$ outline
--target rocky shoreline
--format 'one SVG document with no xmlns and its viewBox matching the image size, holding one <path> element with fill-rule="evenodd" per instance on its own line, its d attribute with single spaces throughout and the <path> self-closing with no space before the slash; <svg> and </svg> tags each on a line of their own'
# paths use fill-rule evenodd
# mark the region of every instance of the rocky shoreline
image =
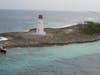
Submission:
<svg viewBox="0 0 100 75">
<path fill-rule="evenodd" d="M 78 27 L 79 29 L 79 25 L 75 25 L 73 26 L 62 28 L 45 28 L 45 32 L 47 32 L 47 34 L 45 35 L 36 35 L 35 33 L 36 29 L 31 29 L 27 32 L 15 32 L 5 33 L 1 33 L 0 36 L 8 38 L 8 40 L 4 41 L 0 41 L 0 46 L 2 46 L 6 48 L 10 48 L 21 47 L 42 47 L 46 46 L 61 45 L 66 45 L 70 44 L 81 43 L 92 42 L 100 40 L 100 34 L 87 35 L 87 34 L 80 33 Z"/>
</svg>

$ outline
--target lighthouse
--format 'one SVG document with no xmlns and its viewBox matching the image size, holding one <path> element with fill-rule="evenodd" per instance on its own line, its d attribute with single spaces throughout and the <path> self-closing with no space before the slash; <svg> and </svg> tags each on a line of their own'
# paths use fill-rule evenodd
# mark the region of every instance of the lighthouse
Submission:
<svg viewBox="0 0 100 75">
<path fill-rule="evenodd" d="M 43 16 L 42 15 L 38 15 L 38 19 L 37 23 L 36 34 L 41 35 L 46 35 L 46 31 L 45 33 L 44 28 Z"/>
</svg>

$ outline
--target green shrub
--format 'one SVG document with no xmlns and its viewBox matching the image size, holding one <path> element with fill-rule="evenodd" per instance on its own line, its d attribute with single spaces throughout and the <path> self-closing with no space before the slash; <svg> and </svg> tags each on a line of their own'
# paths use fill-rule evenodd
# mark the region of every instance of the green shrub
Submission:
<svg viewBox="0 0 100 75">
<path fill-rule="evenodd" d="M 100 33 L 100 23 L 91 22 L 87 21 L 89 22 L 85 22 L 85 24 L 81 24 L 83 25 L 78 29 L 80 30 L 82 30 L 80 31 L 87 34 L 91 34 Z"/>
</svg>

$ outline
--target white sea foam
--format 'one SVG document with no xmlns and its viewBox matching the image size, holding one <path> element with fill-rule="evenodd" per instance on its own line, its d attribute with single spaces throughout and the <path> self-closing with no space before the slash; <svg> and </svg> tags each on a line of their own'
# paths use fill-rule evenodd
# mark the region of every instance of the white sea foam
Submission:
<svg viewBox="0 0 100 75">
<path fill-rule="evenodd" d="M 77 25 L 79 23 L 71 23 L 73 24 L 69 24 L 58 27 L 50 27 L 53 28 L 63 28 L 73 26 Z"/>
<path fill-rule="evenodd" d="M 0 37 L 0 41 L 5 41 L 9 39 L 5 37 Z"/>
<path fill-rule="evenodd" d="M 73 26 L 79 24 L 77 23 L 72 23 L 74 24 L 69 24 L 62 27 L 61 28 Z"/>
</svg>

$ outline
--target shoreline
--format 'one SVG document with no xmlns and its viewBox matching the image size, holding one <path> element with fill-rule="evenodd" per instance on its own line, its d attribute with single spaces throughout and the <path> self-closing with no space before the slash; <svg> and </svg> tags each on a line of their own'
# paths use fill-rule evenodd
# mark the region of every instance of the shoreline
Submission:
<svg viewBox="0 0 100 75">
<path fill-rule="evenodd" d="M 45 35 L 36 35 L 35 33 L 36 29 L 31 29 L 27 32 L 15 32 L 5 33 L 1 33 L 0 36 L 7 38 L 9 39 L 5 41 L 0 41 L 0 46 L 3 46 L 5 48 L 18 48 L 22 47 L 20 48 L 31 47 L 43 47 L 56 46 L 54 45 L 59 46 L 73 44 L 88 43 L 98 41 L 100 40 L 100 34 L 90 35 L 83 34 L 78 31 L 78 25 L 72 25 L 72 26 L 61 28 L 45 28 L 45 31 L 48 33 Z"/>
<path fill-rule="evenodd" d="M 18 48 L 26 48 L 39 47 L 48 47 L 61 46 L 66 46 L 70 45 L 79 44 L 92 43 L 99 41 L 100 41 L 100 39 L 93 39 L 95 40 L 87 41 L 83 41 L 79 42 L 81 41 L 74 42 L 62 43 L 43 43 L 36 45 L 30 45 L 22 46 L 24 45 L 20 46 L 22 45 L 18 46 L 4 46 L 4 48 L 11 49 L 16 48 L 20 49 Z"/>
</svg>

